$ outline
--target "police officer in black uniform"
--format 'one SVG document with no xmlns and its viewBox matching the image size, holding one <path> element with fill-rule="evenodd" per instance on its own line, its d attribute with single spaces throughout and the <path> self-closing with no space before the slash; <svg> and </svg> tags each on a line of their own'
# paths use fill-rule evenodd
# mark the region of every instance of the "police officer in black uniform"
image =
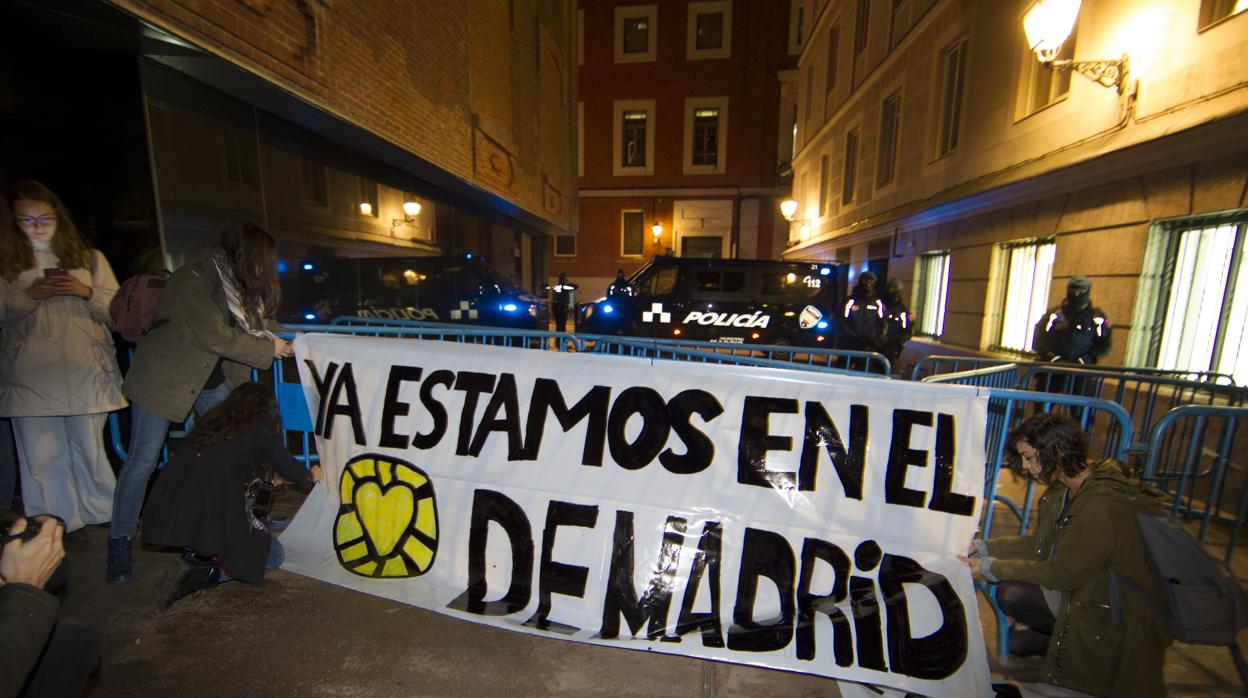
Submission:
<svg viewBox="0 0 1248 698">
<path fill-rule="evenodd" d="M 840 319 L 841 333 L 840 346 L 844 349 L 860 351 L 880 351 L 884 337 L 885 325 L 884 305 L 874 289 L 877 278 L 872 271 L 863 271 L 859 276 L 858 281 L 845 305 Z"/>
<path fill-rule="evenodd" d="M 566 323 L 569 308 L 573 301 L 573 293 L 580 285 L 568 281 L 566 273 L 560 272 L 557 284 L 551 288 L 552 298 L 551 310 L 555 321 L 555 332 L 566 332 Z"/>
<path fill-rule="evenodd" d="M 1039 360 L 1092 365 L 1111 350 L 1111 324 L 1103 311 L 1091 304 L 1090 296 L 1091 282 L 1086 276 L 1074 276 L 1068 283 L 1066 297 L 1059 306 L 1048 309 L 1035 326 L 1033 336 L 1033 348 Z"/>
<path fill-rule="evenodd" d="M 895 373 L 898 361 L 906 344 L 913 334 L 912 319 L 902 296 L 902 283 L 900 279 L 889 278 L 883 298 L 885 306 L 885 329 L 881 347 L 881 351 L 889 361 Z"/>
<path fill-rule="evenodd" d="M 633 289 L 629 284 L 622 269 L 618 269 L 615 279 L 608 287 L 606 295 L 610 299 L 619 303 L 631 299 L 633 293 Z"/>
</svg>

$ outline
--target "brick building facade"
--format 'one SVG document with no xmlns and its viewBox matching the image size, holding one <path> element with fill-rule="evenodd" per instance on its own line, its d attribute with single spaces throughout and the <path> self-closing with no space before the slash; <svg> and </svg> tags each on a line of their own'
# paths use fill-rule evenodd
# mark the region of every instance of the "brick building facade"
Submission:
<svg viewBox="0 0 1248 698">
<path fill-rule="evenodd" d="M 575 235 L 552 240 L 551 274 L 566 271 L 583 285 L 582 298 L 591 298 L 604 290 L 619 268 L 630 274 L 653 255 L 669 252 L 676 255 L 752 258 L 777 258 L 784 244 L 783 223 L 777 212 L 778 165 L 791 156 L 791 124 L 783 113 L 781 74 L 793 65 L 797 52 L 789 43 L 790 3 L 764 0 L 673 1 L 580 1 L 577 20 L 579 33 L 579 212 Z"/>
</svg>

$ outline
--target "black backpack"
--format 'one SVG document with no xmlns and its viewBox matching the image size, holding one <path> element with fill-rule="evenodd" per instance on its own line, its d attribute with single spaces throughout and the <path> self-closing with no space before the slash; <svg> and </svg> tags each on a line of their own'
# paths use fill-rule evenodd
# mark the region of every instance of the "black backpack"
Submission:
<svg viewBox="0 0 1248 698">
<path fill-rule="evenodd" d="M 1166 517 L 1138 514 L 1140 529 L 1156 570 L 1164 604 L 1162 609 L 1136 582 L 1115 573 L 1111 574 L 1110 602 L 1116 620 L 1120 614 L 1119 594 L 1117 583 L 1119 579 L 1139 594 L 1177 640 L 1184 643 L 1227 646 L 1235 644 L 1239 629 L 1248 627 L 1248 592 L 1225 563 L 1211 556 L 1202 545 L 1183 525 Z"/>
</svg>

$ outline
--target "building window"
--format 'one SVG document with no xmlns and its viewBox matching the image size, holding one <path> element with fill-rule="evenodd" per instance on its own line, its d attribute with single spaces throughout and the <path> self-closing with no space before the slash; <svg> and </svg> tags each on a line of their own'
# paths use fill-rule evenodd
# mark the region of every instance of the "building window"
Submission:
<svg viewBox="0 0 1248 698">
<path fill-rule="evenodd" d="M 622 211 L 621 246 L 621 255 L 627 257 L 637 257 L 642 256 L 644 249 L 644 212 L 639 210 Z"/>
<path fill-rule="evenodd" d="M 631 5 L 615 8 L 615 34 L 614 46 L 615 62 L 641 62 L 654 61 L 656 57 L 657 35 L 657 5 Z"/>
<path fill-rule="evenodd" d="M 820 161 L 819 190 L 818 194 L 820 215 L 826 216 L 828 212 L 828 193 L 830 185 L 829 179 L 830 175 L 830 157 L 826 154 L 821 156 Z"/>
<path fill-rule="evenodd" d="M 260 188 L 260 171 L 258 145 L 254 134 L 248 134 L 226 128 L 225 135 L 226 174 L 229 182 L 253 188 Z"/>
<path fill-rule="evenodd" d="M 805 36 L 805 0 L 791 0 L 790 5 L 789 34 L 788 49 L 789 54 L 799 54 L 803 47 Z"/>
<path fill-rule="evenodd" d="M 1210 371 L 1231 375 L 1238 386 L 1248 382 L 1248 332 L 1248 261 L 1244 249 L 1248 239 L 1248 211 L 1240 211 L 1155 224 L 1150 230 L 1137 297 L 1134 322 L 1127 358 L 1127 364 L 1190 371 Z"/>
<path fill-rule="evenodd" d="M 943 329 L 950 269 L 950 255 L 948 251 L 920 255 L 917 260 L 913 302 L 914 314 L 917 320 L 916 332 L 921 335 L 937 337 L 943 334 Z"/>
<path fill-rule="evenodd" d="M 855 129 L 847 133 L 845 142 L 841 198 L 843 205 L 853 202 L 855 198 L 859 137 L 859 131 Z"/>
<path fill-rule="evenodd" d="M 966 66 L 967 44 L 966 40 L 961 40 L 944 49 L 941 58 L 940 106 L 938 124 L 936 156 L 940 157 L 948 154 L 957 148 L 960 128 L 962 100 Z"/>
<path fill-rule="evenodd" d="M 1199 21 L 1199 28 L 1203 29 L 1226 18 L 1248 10 L 1248 0 L 1202 0 Z"/>
<path fill-rule="evenodd" d="M 691 60 L 725 58 L 731 55 L 732 3 L 728 0 L 717 0 L 715 1 L 690 2 L 688 6 L 687 59 Z"/>
<path fill-rule="evenodd" d="M 861 55 L 865 48 L 867 43 L 869 27 L 869 18 L 870 4 L 871 0 L 859 0 L 858 5 L 856 19 L 853 53 L 855 58 Z"/>
<path fill-rule="evenodd" d="M 835 90 L 837 78 L 839 43 L 839 26 L 834 26 L 829 30 L 828 39 L 825 84 L 825 92 L 829 95 Z"/>
<path fill-rule="evenodd" d="M 576 256 L 576 235 L 554 235 L 554 255 L 560 257 Z"/>
<path fill-rule="evenodd" d="M 1034 54 L 1024 45 L 1024 77 L 1020 84 L 1023 91 L 1021 96 L 1022 116 L 1030 115 L 1064 98 L 1069 92 L 1071 81 L 1071 70 L 1060 71 L 1053 68 L 1052 63 L 1042 63 L 1036 59 Z M 1073 60 L 1076 40 L 1075 32 L 1073 31 L 1061 48 L 1055 60 Z"/>
<path fill-rule="evenodd" d="M 301 161 L 301 183 L 305 201 L 320 206 L 328 206 L 327 176 L 324 164 L 304 157 Z"/>
<path fill-rule="evenodd" d="M 713 97 L 689 98 L 685 100 L 684 147 L 683 174 L 722 174 L 725 170 L 728 97 Z"/>
<path fill-rule="evenodd" d="M 617 176 L 649 174 L 653 174 L 654 146 L 654 100 L 624 100 L 614 102 L 614 143 L 613 174 Z"/>
<path fill-rule="evenodd" d="M 877 164 L 877 187 L 881 187 L 893 181 L 895 177 L 900 120 L 900 93 L 895 93 L 884 100 L 881 109 L 880 136 L 879 149 Z"/>
<path fill-rule="evenodd" d="M 362 177 L 359 180 L 359 210 L 362 215 L 369 216 L 376 218 L 379 216 L 378 195 L 378 187 L 376 182 Z"/>
<path fill-rule="evenodd" d="M 808 134 L 813 134 L 815 129 L 811 126 L 811 120 L 813 101 L 813 65 L 806 68 L 806 88 L 805 98 L 804 121 Z"/>
<path fill-rule="evenodd" d="M 1024 352 L 1031 350 L 1034 325 L 1046 311 L 1056 245 L 1054 241 L 1048 239 L 1006 244 L 998 248 L 1001 274 L 998 278 L 998 295 L 1001 301 L 996 328 L 997 339 L 991 344 L 996 348 Z"/>
</svg>

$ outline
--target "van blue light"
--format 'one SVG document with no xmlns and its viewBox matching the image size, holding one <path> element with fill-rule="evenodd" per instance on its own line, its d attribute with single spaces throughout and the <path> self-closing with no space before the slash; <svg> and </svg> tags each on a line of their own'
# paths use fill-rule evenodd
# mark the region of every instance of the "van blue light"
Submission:
<svg viewBox="0 0 1248 698">
<path fill-rule="evenodd" d="M 314 321 L 318 319 L 318 317 L 315 313 L 311 312 L 307 312 L 303 316 L 305 320 Z"/>
<path fill-rule="evenodd" d="M 519 307 L 514 303 L 509 302 L 501 305 L 501 309 L 507 312 L 515 312 Z"/>
<path fill-rule="evenodd" d="M 607 303 L 602 306 L 602 312 L 605 314 L 610 314 L 614 312 L 614 308 L 611 304 Z"/>
<path fill-rule="evenodd" d="M 827 321 L 821 321 L 817 323 L 816 327 L 819 329 L 827 329 L 829 325 Z"/>
<path fill-rule="evenodd" d="M 305 263 L 302 265 L 302 269 L 306 271 L 310 271 L 314 269 L 314 265 L 311 263 Z"/>
<path fill-rule="evenodd" d="M 831 267 L 821 267 L 819 271 L 821 276 L 826 276 L 830 275 L 831 271 Z"/>
<path fill-rule="evenodd" d="M 279 273 L 285 273 L 287 270 L 287 263 L 283 260 L 279 260 L 277 263 L 277 269 Z"/>
</svg>

